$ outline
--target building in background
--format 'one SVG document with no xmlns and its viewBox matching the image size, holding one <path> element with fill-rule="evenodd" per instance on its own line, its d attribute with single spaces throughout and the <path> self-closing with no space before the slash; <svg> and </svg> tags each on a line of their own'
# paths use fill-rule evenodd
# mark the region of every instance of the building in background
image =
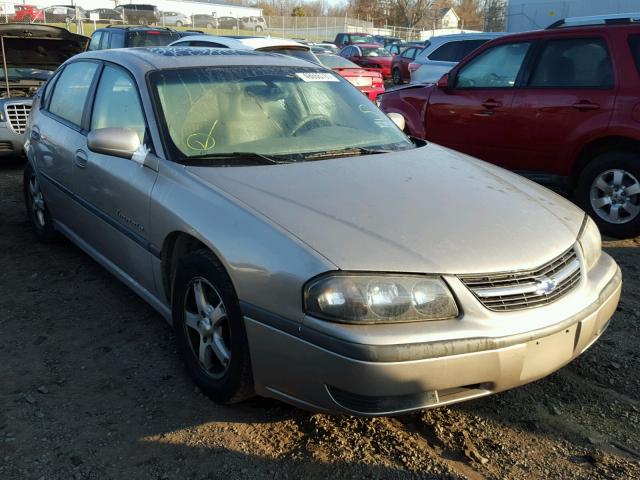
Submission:
<svg viewBox="0 0 640 480">
<path fill-rule="evenodd" d="M 554 1 L 546 0 L 508 0 L 506 27 L 507 32 L 519 32 L 539 29 L 543 29 L 560 19 L 570 17 L 595 15 L 614 14 L 640 11 L 640 0 L 558 0 Z"/>
</svg>

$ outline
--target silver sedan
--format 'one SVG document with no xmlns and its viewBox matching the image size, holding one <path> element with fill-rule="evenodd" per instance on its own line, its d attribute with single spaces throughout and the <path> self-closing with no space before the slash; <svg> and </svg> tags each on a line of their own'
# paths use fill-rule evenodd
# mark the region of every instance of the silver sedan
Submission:
<svg viewBox="0 0 640 480">
<path fill-rule="evenodd" d="M 136 292 L 173 325 L 188 371 L 198 386 L 215 401 L 230 403 L 257 393 L 313 410 L 364 415 L 390 414 L 441 405 L 487 395 L 539 379 L 577 357 L 601 335 L 618 305 L 622 274 L 613 260 L 601 250 L 600 234 L 592 221 L 574 205 L 545 189 L 504 170 L 438 146 L 412 140 L 349 83 L 317 65 L 279 55 L 205 48 L 154 48 L 89 52 L 70 59 L 36 96 L 29 125 L 24 182 L 26 206 L 35 233 L 43 242 L 66 236 Z"/>
</svg>

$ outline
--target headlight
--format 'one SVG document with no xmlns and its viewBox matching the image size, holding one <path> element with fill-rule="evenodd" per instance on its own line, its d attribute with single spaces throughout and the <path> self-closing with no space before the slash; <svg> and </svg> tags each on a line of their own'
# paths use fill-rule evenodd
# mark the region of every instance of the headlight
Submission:
<svg viewBox="0 0 640 480">
<path fill-rule="evenodd" d="M 0 111 L 0 122 L 4 122 L 6 121 L 5 119 L 4 112 Z"/>
<path fill-rule="evenodd" d="M 308 283 L 304 291 L 305 313 L 324 319 L 343 323 L 366 324 L 450 319 L 458 316 L 458 308 L 448 288 L 440 278 L 415 275 L 407 276 L 389 275 L 342 274 L 338 273 L 321 277 Z"/>
<path fill-rule="evenodd" d="M 600 257 L 602 244 L 601 241 L 601 236 L 598 228 L 594 221 L 586 214 L 579 237 L 579 242 L 585 259 L 587 271 L 589 270 L 596 264 Z"/>
</svg>

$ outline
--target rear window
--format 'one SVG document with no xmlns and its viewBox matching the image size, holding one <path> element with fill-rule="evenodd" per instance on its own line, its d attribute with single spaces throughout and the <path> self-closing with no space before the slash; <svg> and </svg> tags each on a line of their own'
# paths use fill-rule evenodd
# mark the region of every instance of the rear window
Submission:
<svg viewBox="0 0 640 480">
<path fill-rule="evenodd" d="M 632 55 L 639 73 L 640 73 L 640 35 L 634 35 L 629 37 L 629 43 Z"/>
<path fill-rule="evenodd" d="M 432 53 L 429 55 L 429 59 L 435 61 L 460 62 L 464 57 L 489 40 L 467 40 L 465 41 L 455 41 L 447 43 L 438 48 Z"/>
<path fill-rule="evenodd" d="M 389 52 L 385 49 L 381 47 L 377 48 L 361 48 L 362 52 L 362 56 L 367 57 L 391 57 L 391 53 Z"/>
<path fill-rule="evenodd" d="M 317 59 L 313 53 L 308 50 L 299 48 L 300 49 L 293 48 L 271 47 L 264 48 L 258 49 L 259 51 L 276 53 L 293 57 L 308 61 L 317 64 L 319 63 Z"/>
<path fill-rule="evenodd" d="M 165 46 L 174 41 L 180 38 L 179 34 L 171 32 L 156 30 L 150 30 L 146 31 L 132 31 L 128 32 L 128 47 L 142 47 Z"/>
<path fill-rule="evenodd" d="M 376 43 L 373 38 L 372 36 L 364 35 L 351 35 L 351 42 L 354 43 Z"/>
<path fill-rule="evenodd" d="M 335 55 L 318 55 L 319 59 L 323 65 L 329 68 L 360 68 L 359 66 L 345 58 Z"/>
</svg>

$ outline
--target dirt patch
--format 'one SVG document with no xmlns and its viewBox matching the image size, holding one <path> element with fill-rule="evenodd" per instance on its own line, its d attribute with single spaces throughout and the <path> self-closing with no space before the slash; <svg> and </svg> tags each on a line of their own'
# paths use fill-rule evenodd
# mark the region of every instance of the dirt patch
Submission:
<svg viewBox="0 0 640 480">
<path fill-rule="evenodd" d="M 543 479 L 640 478 L 640 298 L 640 244 L 636 241 L 610 243 L 608 250 L 622 266 L 625 284 L 621 304 L 609 329 L 595 346 L 577 360 L 550 377 L 518 389 L 459 405 L 392 418 L 365 419 L 311 414 L 271 400 L 257 399 L 232 407 L 219 406 L 205 399 L 190 382 L 176 353 L 171 329 L 151 308 L 69 242 L 43 246 L 34 240 L 24 215 L 21 187 L 21 164 L 0 166 L 0 479 L 73 479 L 362 478 Z"/>
</svg>

